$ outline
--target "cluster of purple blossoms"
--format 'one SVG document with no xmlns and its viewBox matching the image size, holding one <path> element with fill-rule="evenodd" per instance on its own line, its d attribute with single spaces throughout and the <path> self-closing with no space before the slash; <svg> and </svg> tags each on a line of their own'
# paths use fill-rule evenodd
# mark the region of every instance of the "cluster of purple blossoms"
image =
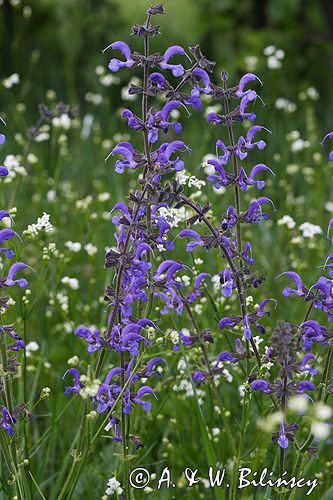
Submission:
<svg viewBox="0 0 333 500">
<path fill-rule="evenodd" d="M 0 328 L 1 342 L 3 347 L 9 354 L 6 358 L 7 366 L 3 366 L 3 370 L 8 372 L 11 377 L 17 373 L 18 364 L 15 353 L 25 348 L 24 342 L 15 329 L 15 325 L 2 325 Z M 14 408 L 10 407 L 9 399 L 4 384 L 0 387 L 3 403 L 1 410 L 0 426 L 11 438 L 14 434 L 14 430 L 17 418 L 21 413 L 25 412 L 25 405 L 22 404 Z M 0 276 L 0 288 L 9 288 L 16 285 L 22 288 L 26 287 L 28 283 L 26 279 L 22 277 L 18 277 L 17 273 L 30 266 L 22 262 L 16 262 L 10 266 L 5 276 Z M 8 246 L 7 242 L 17 237 L 20 241 L 20 236 L 13 230 L 9 228 L 4 228 L 0 230 L 0 254 L 9 260 L 14 258 L 15 254 L 14 249 Z M 4 309 L 8 309 L 9 296 L 0 296 L 0 307 Z M 0 210 L 0 222 L 5 218 L 11 218 L 10 213 L 5 210 Z M 4 177 L 9 174 L 8 170 L 5 166 L 0 166 L 0 177 Z M 0 144 L 5 143 L 5 135 L 0 134 Z"/>
<path fill-rule="evenodd" d="M 104 50 L 116 51 L 108 65 L 110 71 L 141 67 L 143 71 L 142 84 L 130 85 L 129 94 L 141 97 L 141 111 L 126 109 L 121 113 L 129 128 L 143 136 L 141 151 L 125 140 L 115 146 L 106 158 L 115 157 L 115 173 L 124 174 L 128 169 L 137 171 L 139 188 L 128 194 L 128 202 L 117 202 L 112 210 L 116 245 L 106 253 L 105 267 L 114 269 L 114 282 L 105 290 L 105 299 L 111 311 L 104 331 L 79 326 L 74 334 L 85 341 L 89 353 L 99 352 L 99 357 L 95 377 L 100 377 L 106 353 L 117 353 L 119 361 L 108 371 L 92 399 L 99 413 L 107 412 L 109 419 L 108 429 L 113 428 L 115 441 L 123 440 L 124 418 L 137 405 L 150 412 L 151 402 L 142 398 L 155 394 L 150 386 L 140 384 L 140 380 L 161 374 L 156 368 L 164 359 L 153 357 L 142 367 L 142 358 L 154 344 L 148 332 L 158 330 L 158 321 L 152 319 L 153 302 L 158 301 L 161 315 L 187 312 L 196 332 L 187 336 L 181 330 L 174 351 L 196 344 L 202 349 L 202 366 L 198 366 L 192 376 L 196 385 L 212 381 L 224 372 L 224 364 L 246 361 L 248 379 L 253 391 L 259 390 L 271 397 L 283 412 L 291 396 L 316 389 L 311 379 L 318 372 L 313 364 L 315 357 L 310 351 L 314 342 L 326 344 L 332 336 L 327 329 L 307 317 L 298 329 L 290 323 L 279 322 L 271 337 L 271 344 L 264 355 L 260 353 L 253 335 L 254 328 L 260 335 L 265 334 L 264 318 L 270 316 L 267 306 L 276 300 L 267 297 L 254 309 L 248 308 L 247 293 L 261 285 L 264 277 L 255 272 L 251 243 L 242 239 L 241 227 L 269 219 L 271 200 L 261 195 L 242 208 L 240 194 L 253 187 L 261 192 L 266 187 L 262 174 L 275 174 L 263 162 L 246 169 L 244 162 L 252 150 L 263 150 L 266 145 L 263 135 L 271 132 L 265 126 L 251 125 L 236 138 L 233 127 L 246 121 L 252 123 L 257 119 L 252 107 L 259 95 L 251 86 L 263 82 L 253 73 L 246 73 L 236 86 L 229 86 L 227 71 L 222 71 L 220 85 L 214 83 L 211 75 L 216 64 L 203 55 L 199 46 L 189 47 L 189 54 L 179 45 L 170 46 L 163 54 L 149 52 L 150 39 L 159 35 L 159 26 L 151 24 L 154 16 L 165 12 L 161 4 L 149 9 L 145 24 L 132 26 L 132 34 L 144 40 L 144 53 L 135 52 L 123 41 L 114 42 Z M 236 294 L 239 301 L 239 313 L 220 318 L 219 329 L 236 334 L 235 348 L 220 352 L 215 360 L 210 361 L 205 348 L 215 340 L 210 330 L 201 330 L 193 315 L 191 307 L 203 294 L 207 272 L 196 276 L 192 290 L 186 294 L 179 274 L 186 266 L 167 255 L 175 246 L 171 223 L 162 209 L 190 208 L 194 214 L 186 221 L 189 227 L 180 231 L 178 237 L 187 239 L 186 251 L 194 252 L 199 248 L 209 251 L 215 249 L 221 253 L 224 263 L 218 274 L 222 296 L 227 299 Z M 202 95 L 223 103 L 223 114 L 208 113 L 207 123 L 226 129 L 226 138 L 216 140 L 216 158 L 207 161 L 212 170 L 207 179 L 217 189 L 229 187 L 234 192 L 234 203 L 227 207 L 218 223 L 212 223 L 209 215 L 212 205 L 194 202 L 184 194 L 183 186 L 178 183 L 176 174 L 184 169 L 184 157 L 191 149 L 178 137 L 182 130 L 180 111 L 199 112 L 202 107 Z M 286 287 L 284 296 L 295 294 L 327 314 L 331 321 L 332 295 L 331 279 L 322 277 L 311 289 L 306 289 L 297 273 L 284 273 L 295 282 L 296 288 Z M 272 382 L 248 371 L 249 360 L 254 360 L 259 369 L 273 359 L 280 370 Z M 293 439 L 298 426 L 283 419 L 280 430 L 272 437 L 284 450 Z M 79 393 L 84 389 L 85 379 L 75 367 L 67 371 L 74 378 L 74 385 L 66 387 L 65 394 Z M 162 98 L 163 104 L 160 110 L 150 105 L 150 99 Z M 162 253 L 162 262 L 154 267 L 157 252 Z M 197 223 L 206 233 L 191 228 Z M 331 270 L 331 263 L 330 255 L 325 265 Z M 297 382 L 295 376 L 303 375 L 304 379 Z M 119 401 L 121 406 L 120 417 L 116 406 Z M 300 360 L 301 347 L 304 351 Z"/>
<path fill-rule="evenodd" d="M 160 301 L 162 316 L 174 311 L 180 315 L 184 308 L 184 300 L 194 301 L 200 294 L 200 278 L 196 280 L 191 296 L 185 299 L 181 294 L 182 284 L 177 274 L 186 266 L 167 257 L 154 269 L 155 252 L 169 251 L 174 248 L 173 239 L 167 237 L 173 226 L 160 209 L 173 206 L 177 208 L 184 204 L 182 196 L 183 187 L 174 180 L 169 180 L 170 174 L 184 170 L 183 153 L 189 152 L 187 145 L 177 137 L 183 129 L 180 120 L 172 118 L 175 111 L 201 111 L 201 96 L 211 93 L 210 75 L 215 65 L 205 57 L 198 46 L 189 48 L 192 58 L 178 45 L 171 46 L 162 55 L 149 53 L 149 40 L 159 34 L 159 27 L 152 24 L 153 16 L 164 13 L 162 4 L 148 9 L 146 23 L 133 26 L 131 33 L 144 39 L 144 52 L 140 54 L 121 41 L 114 42 L 104 50 L 120 51 L 121 57 L 111 59 L 108 66 L 111 72 L 115 72 L 123 68 L 143 67 L 143 79 L 142 86 L 131 84 L 128 93 L 141 96 L 141 114 L 126 108 L 121 114 L 129 127 L 143 136 L 143 150 L 138 150 L 129 142 L 121 142 L 114 147 L 108 157 L 115 157 L 115 172 L 122 175 L 127 169 L 140 171 L 140 188 L 129 194 L 129 203 L 119 202 L 112 209 L 116 246 L 106 253 L 105 267 L 115 269 L 114 286 L 108 286 L 105 292 L 105 298 L 111 311 L 105 331 L 93 330 L 81 325 L 74 333 L 86 342 L 89 354 L 98 351 L 101 357 L 106 352 L 116 352 L 121 362 L 107 373 L 94 399 L 99 413 L 108 412 L 110 419 L 109 428 L 113 427 L 116 441 L 121 440 L 120 420 L 114 414 L 116 403 L 121 400 L 122 414 L 130 414 L 134 405 L 140 405 L 146 411 L 150 411 L 151 403 L 142 398 L 153 394 L 153 389 L 146 385 L 140 386 L 140 380 L 160 374 L 156 367 L 163 362 L 162 358 L 152 357 L 144 366 L 140 365 L 141 357 L 153 344 L 148 333 L 158 329 L 157 322 L 150 319 L 153 301 Z M 78 393 L 85 387 L 80 374 L 75 367 L 67 372 L 74 377 L 74 386 L 67 386 L 65 394 Z M 160 111 L 149 104 L 149 100 L 161 96 L 165 102 Z"/>
</svg>

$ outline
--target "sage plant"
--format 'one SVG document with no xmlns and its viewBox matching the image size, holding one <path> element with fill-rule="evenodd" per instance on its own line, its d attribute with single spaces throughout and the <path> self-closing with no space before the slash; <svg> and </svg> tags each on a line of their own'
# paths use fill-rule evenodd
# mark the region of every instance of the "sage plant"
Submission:
<svg viewBox="0 0 333 500">
<path fill-rule="evenodd" d="M 161 315 L 176 323 L 174 317 L 186 313 L 195 333 L 187 335 L 180 329 L 174 351 L 186 352 L 194 343 L 200 347 L 201 363 L 192 374 L 193 387 L 210 383 L 230 445 L 233 462 L 232 497 L 237 499 L 237 475 L 243 453 L 245 436 L 254 400 L 260 412 L 263 408 L 256 396 L 256 390 L 267 394 L 272 408 L 281 413 L 280 430 L 271 436 L 280 448 L 280 474 L 284 473 L 286 448 L 292 442 L 300 458 L 305 451 L 314 452 L 312 434 L 303 445 L 299 444 L 295 435 L 299 425 L 288 420 L 288 403 L 293 396 L 315 391 L 317 385 L 309 379 L 318 375 L 312 363 L 315 355 L 309 352 L 315 343 L 328 344 L 331 336 L 326 329 L 308 318 L 313 307 L 328 313 L 330 321 L 332 280 L 322 277 L 312 288 L 306 289 L 295 272 L 283 273 L 295 282 L 297 289 L 285 288 L 284 296 L 296 294 L 311 304 L 302 325 L 281 321 L 272 331 L 270 343 L 262 353 L 253 333 L 266 334 L 264 318 L 270 316 L 269 308 L 277 303 L 274 298 L 264 297 L 256 308 L 250 308 L 247 298 L 249 292 L 260 287 L 264 279 L 254 268 L 251 242 L 244 240 L 243 229 L 269 219 L 269 211 L 275 209 L 272 200 L 260 194 L 266 185 L 261 175 L 273 172 L 263 163 L 247 166 L 251 151 L 265 149 L 264 135 L 270 132 L 265 126 L 252 124 L 257 119 L 252 106 L 259 97 L 255 89 L 262 83 L 256 74 L 247 73 L 235 84 L 230 84 L 228 74 L 224 69 L 215 83 L 212 74 L 216 64 L 205 57 L 198 45 L 189 48 L 189 55 L 180 45 L 173 45 L 162 54 L 150 50 L 151 40 L 160 34 L 159 26 L 153 24 L 155 17 L 164 13 L 163 4 L 148 8 L 145 24 L 132 26 L 132 35 L 143 41 L 143 53 L 135 51 L 124 41 L 113 42 L 103 52 L 113 51 L 107 68 L 112 72 L 142 69 L 142 84 L 129 86 L 129 93 L 141 98 L 141 109 L 124 109 L 121 116 L 140 139 L 118 142 L 106 159 L 114 158 L 114 170 L 117 175 L 137 174 L 138 187 L 112 207 L 115 245 L 106 253 L 105 266 L 114 270 L 113 280 L 104 292 L 107 315 L 106 326 L 100 330 L 79 325 L 74 334 L 83 341 L 91 355 L 98 354 L 95 368 L 85 373 L 74 367 L 65 372 L 66 385 L 65 395 L 79 394 L 85 401 L 71 468 L 58 499 L 71 498 L 92 445 L 102 430 L 111 431 L 115 442 L 121 444 L 124 469 L 123 485 L 125 499 L 130 498 L 129 482 L 130 446 L 142 446 L 139 438 L 129 440 L 136 425 L 131 416 L 135 406 L 150 412 L 155 391 L 148 380 L 161 375 L 159 365 L 163 365 L 164 359 L 153 354 L 154 334 L 160 328 L 153 304 L 159 304 Z M 216 189 L 227 188 L 233 191 L 234 202 L 225 208 L 219 220 L 213 217 L 211 204 L 201 204 L 185 194 L 180 180 L 190 148 L 179 136 L 182 130 L 179 111 L 188 116 L 201 110 L 203 97 L 222 104 L 223 114 L 209 113 L 207 119 L 208 125 L 217 127 L 216 156 L 207 162 L 211 169 L 206 180 Z M 195 310 L 195 303 L 206 291 L 206 283 L 210 276 L 208 272 L 195 273 L 191 291 L 186 293 L 179 274 L 188 267 L 175 259 L 172 252 L 183 237 L 187 239 L 187 252 L 193 253 L 200 247 L 210 254 L 217 251 L 223 260 L 223 266 L 217 269 L 222 296 L 232 304 L 234 294 L 238 299 L 238 308 L 219 319 L 218 326 L 225 336 L 229 348 L 212 357 L 209 349 L 216 339 L 210 329 L 202 329 Z M 216 380 L 230 364 L 237 363 L 244 375 L 244 391 L 240 431 L 230 425 Z M 176 233 L 165 211 L 185 208 L 192 213 L 187 219 L 187 227 Z M 329 353 L 318 395 L 321 401 L 329 386 L 331 373 Z M 104 417 L 97 430 L 89 426 L 91 408 Z M 241 194 L 250 189 L 258 193 L 250 203 L 245 203 Z M 238 127 L 247 123 L 246 132 Z"/>
<path fill-rule="evenodd" d="M 20 351 L 25 350 L 25 343 L 13 323 L 7 324 L 8 311 L 14 302 L 8 294 L 0 296 L 0 314 L 1 318 L 0 331 L 1 375 L 0 391 L 1 395 L 0 420 L 0 436 L 1 450 L 10 475 L 9 483 L 17 498 L 21 499 L 26 498 L 30 495 L 24 466 L 20 465 L 23 456 L 18 444 L 17 429 L 21 420 L 24 425 L 26 419 L 30 419 L 31 415 L 25 402 L 17 403 L 18 396 L 14 379 L 16 378 L 21 364 L 18 359 Z M 9 291 L 13 286 L 26 287 L 28 283 L 24 277 L 20 277 L 22 270 L 30 266 L 20 261 L 12 263 L 15 258 L 15 250 L 10 245 L 15 239 L 22 240 L 16 231 L 8 227 L 1 227 L 0 232 L 0 251 L 2 263 L 2 275 L 0 279 L 0 288 Z M 2 208 L 0 212 L 0 221 L 6 218 L 12 219 L 10 213 Z M 10 173 L 6 167 L 0 166 L 0 176 L 5 177 Z M 0 144 L 5 143 L 5 136 L 0 133 Z"/>
</svg>

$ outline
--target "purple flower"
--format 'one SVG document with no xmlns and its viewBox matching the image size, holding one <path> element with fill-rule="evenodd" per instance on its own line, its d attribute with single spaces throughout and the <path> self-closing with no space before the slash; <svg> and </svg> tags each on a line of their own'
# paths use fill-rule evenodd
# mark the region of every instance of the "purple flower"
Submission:
<svg viewBox="0 0 333 500">
<path fill-rule="evenodd" d="M 266 219 L 270 218 L 269 217 L 266 212 L 262 211 L 262 205 L 268 203 L 272 203 L 271 199 L 264 197 L 262 197 L 250 203 L 249 207 L 247 211 L 244 215 L 244 220 L 248 223 L 252 223 L 257 224 L 262 218 Z"/>
<path fill-rule="evenodd" d="M 310 360 L 314 360 L 316 359 L 314 355 L 311 353 L 307 353 L 303 358 L 300 365 L 300 370 L 304 372 L 309 372 L 310 375 L 313 376 L 317 374 L 318 372 L 316 368 L 313 367 L 315 366 L 308 364 L 309 359 Z"/>
<path fill-rule="evenodd" d="M 297 385 L 297 393 L 303 394 L 305 391 L 311 391 L 315 390 L 315 386 L 312 382 L 308 380 L 306 380 L 299 382 Z"/>
<path fill-rule="evenodd" d="M 251 122 L 255 121 L 256 115 L 257 114 L 253 113 L 245 112 L 246 108 L 250 102 L 254 101 L 256 99 L 257 95 L 255 91 L 249 90 L 251 91 L 246 92 L 240 103 L 239 108 L 240 115 L 239 115 L 242 120 L 247 119 Z"/>
<path fill-rule="evenodd" d="M 237 97 L 241 98 L 245 96 L 249 91 L 250 90 L 244 91 L 244 87 L 251 81 L 255 81 L 255 80 L 259 81 L 260 84 L 263 85 L 262 81 L 254 74 L 252 73 L 246 73 L 241 79 L 238 85 L 236 93 Z"/>
<path fill-rule="evenodd" d="M 266 165 L 262 164 L 259 164 L 252 168 L 252 169 L 249 175 L 247 176 L 243 167 L 240 168 L 237 183 L 242 190 L 246 191 L 248 186 L 255 185 L 256 185 L 259 190 L 263 189 L 265 186 L 265 181 L 261 181 L 255 180 L 256 175 L 261 172 L 264 171 L 270 171 L 274 176 L 275 174 Z"/>
<path fill-rule="evenodd" d="M 114 155 L 119 154 L 125 158 L 122 160 L 117 160 L 115 164 L 115 171 L 120 174 L 123 173 L 125 168 L 134 169 L 138 166 L 134 159 L 134 148 L 130 143 L 126 142 L 121 142 L 113 149 L 110 155 Z"/>
<path fill-rule="evenodd" d="M 74 382 L 74 386 L 66 386 L 65 389 L 64 395 L 66 396 L 71 393 L 79 393 L 81 389 L 80 379 L 80 375 L 79 371 L 75 368 L 70 368 L 72 369 L 67 370 L 64 375 L 63 378 L 65 378 L 68 373 L 73 376 Z"/>
<path fill-rule="evenodd" d="M 264 312 L 264 309 L 267 303 L 272 302 L 274 302 L 276 307 L 277 303 L 278 302 L 274 299 L 269 298 L 271 299 L 266 299 L 260 303 L 258 310 L 256 311 L 256 315 L 259 317 L 261 317 L 265 315 L 270 316 L 270 312 L 268 311 Z"/>
<path fill-rule="evenodd" d="M 164 89 L 166 84 L 166 80 L 164 76 L 160 73 L 158 72 L 154 72 L 149 75 L 149 78 L 158 88 L 163 89 Z"/>
<path fill-rule="evenodd" d="M 4 166 L 0 166 L 0 177 L 3 177 L 8 175 L 9 173 L 8 169 Z"/>
<path fill-rule="evenodd" d="M 197 246 L 203 246 L 204 244 L 202 240 L 200 235 L 195 231 L 191 229 L 185 229 L 179 232 L 179 237 L 189 237 L 194 239 L 195 241 L 188 243 L 186 249 L 188 252 L 192 252 Z"/>
<path fill-rule="evenodd" d="M 144 411 L 148 412 L 151 411 L 152 406 L 150 402 L 145 401 L 141 399 L 142 397 L 148 394 L 153 394 L 154 396 L 154 392 L 152 388 L 148 386 L 142 386 L 138 391 L 135 397 L 134 398 L 134 402 L 141 405 Z"/>
<path fill-rule="evenodd" d="M 333 132 L 329 132 L 331 133 L 326 134 L 321 143 L 321 145 L 322 145 L 328 137 L 330 139 L 333 140 Z M 329 154 L 329 160 L 332 161 L 333 161 L 333 149 L 332 149 Z"/>
<path fill-rule="evenodd" d="M 10 437 L 13 437 L 14 433 L 14 427 L 16 422 L 16 418 L 10 414 L 10 413 L 7 408 L 3 406 L 1 409 L 0 427 L 2 427 L 3 430 L 7 432 Z"/>
<path fill-rule="evenodd" d="M 226 352 L 221 352 L 218 356 L 216 360 L 216 365 L 217 365 L 221 362 L 229 362 L 234 363 L 238 361 L 238 357 L 237 359 L 231 352 L 225 351 Z"/>
<path fill-rule="evenodd" d="M 251 383 L 251 386 L 252 390 L 259 390 L 267 394 L 270 394 L 275 391 L 273 391 L 269 383 L 266 381 L 262 379 L 258 379 Z"/>
<path fill-rule="evenodd" d="M 125 61 L 121 61 L 121 60 L 115 58 L 111 59 L 108 66 L 111 71 L 116 72 L 121 68 L 123 67 L 127 67 L 128 68 L 133 66 L 134 62 L 131 56 L 131 51 L 129 47 L 126 43 L 121 41 L 118 41 L 113 43 L 107 47 L 103 50 L 103 53 L 110 48 L 114 50 L 120 50 L 124 57 L 125 57 Z"/>
<path fill-rule="evenodd" d="M 243 260 L 246 261 L 251 267 L 254 263 L 254 259 L 252 257 L 252 250 L 250 242 L 247 241 L 245 245 L 244 249 L 241 255 L 242 255 Z"/>
<path fill-rule="evenodd" d="M 289 271 L 291 272 L 287 272 L 281 273 L 278 277 L 278 278 L 283 275 L 287 276 L 288 277 L 293 280 L 296 285 L 297 289 L 290 288 L 289 286 L 285 288 L 282 292 L 282 296 L 283 295 L 287 297 L 293 294 L 300 296 L 303 296 L 304 294 L 302 281 L 299 275 L 295 272 Z"/>
<path fill-rule="evenodd" d="M 1 230 L 0 231 L 0 244 L 4 243 L 2 242 L 10 239 L 14 236 L 18 237 L 21 240 L 18 234 L 14 231 L 10 229 L 3 229 Z M 5 253 L 6 257 L 8 258 L 12 258 L 15 254 L 13 250 L 9 248 L 1 247 L 0 249 L 0 253 Z M 9 216 L 8 212 L 4 211 L 0 211 L 2 212 L 1 216 L 2 215 L 0 220 L 5 217 Z"/>
<path fill-rule="evenodd" d="M 89 353 L 92 353 L 98 350 L 102 347 L 100 331 L 97 329 L 93 332 L 89 329 L 86 327 L 81 325 L 75 330 L 74 334 L 78 337 L 84 338 L 88 344 L 89 344 L 87 349 Z"/>
<path fill-rule="evenodd" d="M 154 375 L 156 375 L 161 378 L 162 374 L 157 371 L 153 371 L 153 370 L 156 366 L 157 365 L 165 362 L 163 358 L 159 357 L 155 357 L 148 361 L 148 362 L 146 366 L 146 371 L 145 369 L 144 377 L 148 377 L 149 378 Z"/>
<path fill-rule="evenodd" d="M 199 370 L 194 373 L 192 378 L 198 388 L 200 385 L 200 384 L 204 382 L 208 376 L 208 373 L 206 373 L 202 371 Z"/>
<path fill-rule="evenodd" d="M 184 67 L 180 64 L 170 64 L 169 61 L 173 56 L 178 55 L 185 55 L 190 60 L 185 51 L 181 46 L 176 45 L 168 48 L 165 52 L 163 56 L 162 60 L 159 64 L 160 66 L 163 70 L 170 69 L 175 77 L 182 76 L 184 73 Z"/>
<path fill-rule="evenodd" d="M 286 435 L 285 430 L 284 421 L 282 421 L 281 424 L 280 429 L 279 436 L 277 441 L 281 448 L 285 449 L 288 447 L 289 443 L 288 439 Z"/>
<path fill-rule="evenodd" d="M 236 325 L 241 321 L 241 317 L 237 317 L 233 318 L 229 317 L 225 317 L 220 320 L 218 325 L 220 329 L 223 329 L 229 327 L 233 328 Z"/>
<path fill-rule="evenodd" d="M 250 327 L 249 318 L 247 314 L 245 314 L 243 319 L 244 329 L 244 337 L 246 340 L 250 340 L 252 337 L 252 335 Z"/>
<path fill-rule="evenodd" d="M 21 262 L 17 262 L 11 266 L 9 270 L 8 275 L 4 283 L 6 286 L 10 287 L 16 285 L 14 284 L 18 284 L 21 288 L 26 287 L 28 283 L 26 279 L 22 278 L 16 279 L 14 279 L 15 274 L 20 270 L 28 267 L 30 267 L 25 264 Z"/>
</svg>

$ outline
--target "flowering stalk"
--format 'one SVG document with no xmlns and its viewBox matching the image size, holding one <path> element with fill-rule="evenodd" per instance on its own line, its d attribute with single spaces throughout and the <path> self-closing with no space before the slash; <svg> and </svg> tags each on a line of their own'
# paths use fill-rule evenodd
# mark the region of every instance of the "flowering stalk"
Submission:
<svg viewBox="0 0 333 500">
<path fill-rule="evenodd" d="M 15 330 L 15 325 L 11 324 L 7 326 L 4 322 L 6 310 L 10 309 L 10 304 L 11 300 L 9 296 L 0 296 L 0 313 L 1 317 L 0 326 L 1 381 L 0 391 L 1 391 L 2 400 L 0 423 L 0 437 L 1 447 L 5 460 L 7 466 L 12 477 L 11 481 L 14 486 L 17 498 L 21 499 L 26 498 L 31 499 L 30 488 L 25 473 L 24 467 L 19 463 L 21 456 L 17 446 L 18 440 L 15 435 L 19 417 L 30 415 L 24 402 L 16 406 L 13 385 L 13 377 L 16 375 L 19 364 L 17 361 L 16 353 L 25 349 L 25 343 Z M 17 285 L 21 288 L 26 287 L 28 283 L 26 279 L 17 277 L 18 272 L 29 267 L 24 262 L 16 262 L 10 266 L 6 276 L 0 277 L 0 288 L 10 288 Z M 0 231 L 0 244 L 5 246 L 0 247 L 0 253 L 7 259 L 12 259 L 15 255 L 15 251 L 4 243 L 15 238 L 20 239 L 19 235 L 13 230 L 9 228 L 2 228 Z M 4 210 L 0 210 L 0 220 L 11 217 L 8 211 Z M 6 167 L 0 166 L 0 177 L 6 177 L 9 173 Z M 5 136 L 0 133 L 0 143 L 2 144 L 5 140 Z"/>
</svg>

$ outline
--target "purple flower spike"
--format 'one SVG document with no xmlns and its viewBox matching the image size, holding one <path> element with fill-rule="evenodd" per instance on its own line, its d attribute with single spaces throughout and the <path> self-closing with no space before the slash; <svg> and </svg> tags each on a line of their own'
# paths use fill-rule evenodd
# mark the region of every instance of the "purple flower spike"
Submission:
<svg viewBox="0 0 333 500">
<path fill-rule="evenodd" d="M 0 134 L 0 145 L 4 144 L 4 143 L 6 139 L 4 134 Z"/>
<path fill-rule="evenodd" d="M 133 66 L 134 62 L 131 56 L 131 51 L 129 47 L 126 43 L 121 41 L 118 41 L 113 43 L 107 47 L 103 50 L 103 53 L 110 48 L 114 50 L 118 50 L 122 53 L 125 58 L 125 62 L 115 58 L 111 59 L 108 66 L 111 71 L 116 72 L 121 68 L 123 67 L 127 67 L 128 68 Z"/>
<path fill-rule="evenodd" d="M 321 143 L 321 145 L 322 145 L 328 137 L 330 139 L 333 140 L 333 132 L 329 132 L 331 133 L 326 134 Z M 332 161 L 333 161 L 333 150 L 331 150 L 329 154 L 329 160 Z"/>
<path fill-rule="evenodd" d="M 181 46 L 176 45 L 168 48 L 164 53 L 162 61 L 160 63 L 160 67 L 164 70 L 169 69 L 173 72 L 171 73 L 176 77 L 182 76 L 184 73 L 184 67 L 180 64 L 169 64 L 169 62 L 168 62 L 173 56 L 178 55 L 184 55 L 188 57 L 185 51 Z"/>
</svg>

